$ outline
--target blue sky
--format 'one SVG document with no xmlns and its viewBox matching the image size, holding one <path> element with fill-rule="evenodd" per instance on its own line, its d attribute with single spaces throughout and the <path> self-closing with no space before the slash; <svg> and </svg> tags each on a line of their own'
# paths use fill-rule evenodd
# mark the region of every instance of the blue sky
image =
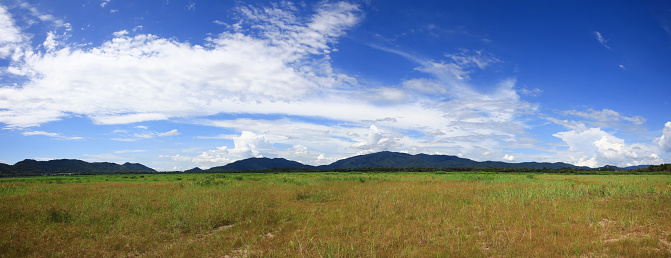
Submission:
<svg viewBox="0 0 671 258">
<path fill-rule="evenodd" d="M 281 157 L 317 166 L 351 156 L 382 151 L 455 155 L 476 160 L 564 162 L 593 167 L 608 165 L 625 166 L 671 162 L 671 4 L 665 1 L 338 1 L 301 2 L 229 1 L 123 1 L 119 0 L 49 1 L 0 0 L 0 162 L 11 164 L 27 158 L 42 160 L 65 158 L 123 163 L 138 162 L 162 171 L 219 166 L 249 157 Z"/>
</svg>

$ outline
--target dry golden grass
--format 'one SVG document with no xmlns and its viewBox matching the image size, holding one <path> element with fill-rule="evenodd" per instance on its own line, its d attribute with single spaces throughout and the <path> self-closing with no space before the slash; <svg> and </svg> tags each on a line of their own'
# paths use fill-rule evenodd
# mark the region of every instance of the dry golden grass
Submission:
<svg viewBox="0 0 671 258">
<path fill-rule="evenodd" d="M 140 256 L 236 257 L 277 256 L 337 257 L 350 256 L 413 257 L 480 256 L 553 256 L 598 257 L 626 256 L 671 257 L 671 176 L 657 175 L 546 175 L 478 173 L 403 173 L 391 174 L 312 173 L 308 174 L 184 175 L 105 176 L 91 177 L 6 179 L 0 181 L 0 257 L 83 256 L 95 257 Z"/>
</svg>

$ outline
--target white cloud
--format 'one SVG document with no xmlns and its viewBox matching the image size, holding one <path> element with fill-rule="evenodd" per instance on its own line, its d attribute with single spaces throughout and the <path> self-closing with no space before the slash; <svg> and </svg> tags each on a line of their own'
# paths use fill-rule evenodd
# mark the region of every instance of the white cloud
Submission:
<svg viewBox="0 0 671 258">
<path fill-rule="evenodd" d="M 281 152 L 279 156 L 290 160 L 297 161 L 304 164 L 317 165 L 325 165 L 330 164 L 336 161 L 336 158 L 332 158 L 326 157 L 325 153 L 321 153 L 310 150 L 306 147 L 301 145 L 294 145 L 293 147 Z"/>
<path fill-rule="evenodd" d="M 605 126 L 612 126 L 617 124 L 622 121 L 631 123 L 637 125 L 643 124 L 647 120 L 641 116 L 636 116 L 628 117 L 621 114 L 615 111 L 608 109 L 604 109 L 600 111 L 589 108 L 587 111 L 570 110 L 562 112 L 563 114 L 576 116 L 592 120 L 598 125 Z"/>
<path fill-rule="evenodd" d="M 169 119 L 169 115 L 158 113 L 139 113 L 135 114 L 123 114 L 113 115 L 115 114 L 108 115 L 104 115 L 92 114 L 91 119 L 97 124 L 127 124 L 148 121 L 152 121 L 165 120 Z"/>
<path fill-rule="evenodd" d="M 468 67 L 475 66 L 481 69 L 485 68 L 492 64 L 502 62 L 493 55 L 482 50 L 474 50 L 462 49 L 460 53 L 454 54 L 448 54 L 445 56 L 455 61 L 453 62 L 463 69 Z"/>
<path fill-rule="evenodd" d="M 267 135 L 257 134 L 250 131 L 242 131 L 239 136 L 221 136 L 217 139 L 229 139 L 233 140 L 234 148 L 229 148 L 226 146 L 217 147 L 216 149 L 203 152 L 199 155 L 195 156 L 183 155 L 178 154 L 173 156 L 160 156 L 165 158 L 169 158 L 174 161 L 185 162 L 190 162 L 201 168 L 208 168 L 216 166 L 221 166 L 235 161 L 253 157 L 281 157 L 306 164 L 315 165 L 322 165 L 329 164 L 339 159 L 335 157 L 330 157 L 323 153 L 309 149 L 308 147 L 298 144 L 283 150 L 278 149 L 274 144 L 282 144 L 282 142 L 275 142 L 271 139 L 287 140 L 276 135 L 268 137 Z M 193 152 L 192 149 L 187 152 Z"/>
<path fill-rule="evenodd" d="M 421 67 L 416 68 L 417 70 L 432 74 L 438 79 L 445 83 L 448 83 L 456 89 L 460 90 L 459 94 L 474 94 L 469 87 L 464 87 L 463 82 L 470 79 L 470 74 L 476 69 L 482 70 L 495 63 L 502 62 L 491 54 L 481 50 L 473 50 L 463 49 L 459 52 L 445 55 L 448 59 L 443 61 L 427 60 L 420 59 L 406 53 L 379 47 L 375 47 L 382 50 L 398 54 L 421 64 Z"/>
<path fill-rule="evenodd" d="M 113 36 L 118 38 L 121 37 L 128 35 L 129 32 L 126 30 L 122 30 L 120 31 L 115 32 L 114 31 Z"/>
<path fill-rule="evenodd" d="M 367 138 L 352 145 L 352 147 L 362 150 L 357 153 L 359 155 L 373 153 L 381 151 L 387 151 L 393 148 L 401 146 L 403 144 L 399 141 L 401 136 L 396 135 L 396 136 L 385 133 L 379 130 L 376 125 L 371 125 L 369 131 Z"/>
<path fill-rule="evenodd" d="M 158 133 L 157 136 L 161 137 L 176 136 L 180 134 L 177 129 L 173 129 L 173 130 L 166 132 L 162 133 Z"/>
<path fill-rule="evenodd" d="M 57 36 L 52 32 L 48 32 L 47 37 L 44 42 L 43 45 L 47 51 L 53 51 L 59 44 L 59 42 L 55 40 Z"/>
<path fill-rule="evenodd" d="M 626 144 L 624 140 L 614 136 L 613 135 L 598 128 L 591 128 L 583 130 L 573 130 L 554 134 L 553 136 L 560 138 L 568 145 L 570 153 L 565 154 L 569 157 L 567 161 L 579 166 L 599 167 L 606 165 L 613 165 L 625 167 L 646 164 L 658 164 L 663 162 L 656 153 L 657 149 L 652 146 L 638 143 L 632 144 Z"/>
<path fill-rule="evenodd" d="M 87 158 L 82 159 L 85 161 L 92 162 L 112 162 L 116 161 L 117 164 L 126 163 L 124 162 L 128 162 L 133 159 L 116 155 L 107 153 L 102 153 L 104 154 L 83 154 L 83 156 Z"/>
<path fill-rule="evenodd" d="M 117 150 L 119 151 L 115 151 L 113 152 L 117 154 L 128 153 L 139 153 L 146 152 L 149 150 Z"/>
<path fill-rule="evenodd" d="M 111 0 L 102 0 L 100 6 L 104 8 L 107 4 L 109 4 L 110 1 L 111 3 Z"/>
<path fill-rule="evenodd" d="M 138 125 L 134 127 L 139 130 L 135 131 L 137 132 L 131 133 L 126 130 L 114 130 L 113 133 L 118 136 L 111 140 L 122 141 L 136 141 L 144 139 L 150 139 L 156 137 L 166 137 L 180 135 L 180 134 L 176 128 L 170 131 L 161 133 L 154 131 L 150 131 L 147 126 Z"/>
<path fill-rule="evenodd" d="M 643 130 L 642 125 L 646 122 L 646 118 L 639 116 L 625 116 L 611 109 L 595 110 L 590 108 L 584 111 L 575 110 L 570 110 L 559 112 L 560 115 L 576 117 L 579 119 L 577 120 L 559 119 L 551 117 L 545 117 L 545 119 L 559 125 L 563 126 L 568 129 L 575 130 L 585 130 L 589 127 L 608 128 L 613 130 L 624 131 L 631 133 L 637 133 Z"/>
<path fill-rule="evenodd" d="M 25 136 L 29 136 L 40 135 L 42 136 L 57 137 L 61 135 L 57 133 L 52 133 L 41 131 L 29 131 L 27 132 L 26 132 L 21 133 Z"/>
<path fill-rule="evenodd" d="M 22 133 L 25 136 L 45 136 L 55 138 L 61 140 L 82 140 L 85 138 L 81 137 L 68 137 L 64 136 L 59 133 L 54 133 L 42 131 L 27 131 Z"/>
<path fill-rule="evenodd" d="M 594 33 L 599 43 L 603 46 L 608 49 L 610 49 L 610 46 L 606 43 L 608 43 L 608 40 L 604 38 L 600 32 L 596 31 L 594 31 Z"/>
<path fill-rule="evenodd" d="M 233 137 L 234 148 L 230 149 L 226 146 L 221 146 L 214 150 L 209 150 L 197 156 L 182 156 L 178 154 L 169 158 L 175 161 L 186 161 L 196 163 L 202 168 L 207 168 L 224 165 L 239 160 L 254 157 L 277 157 L 277 150 L 269 140 L 263 135 L 258 135 L 252 132 L 247 131 L 243 131 L 239 137 Z"/>
<path fill-rule="evenodd" d="M 42 22 L 47 23 L 58 28 L 64 28 L 68 31 L 72 30 L 71 29 L 71 24 L 66 22 L 61 19 L 54 17 L 53 15 L 41 12 L 38 9 L 26 2 L 21 2 L 18 7 L 28 11 L 32 16 L 38 19 Z"/>
<path fill-rule="evenodd" d="M 507 154 L 505 154 L 502 158 L 502 159 L 510 162 L 515 160 L 515 156 Z"/>
<path fill-rule="evenodd" d="M 658 145 L 663 151 L 667 152 L 671 152 L 671 122 L 666 122 L 663 131 L 662 136 L 657 139 L 656 141 Z"/>
<path fill-rule="evenodd" d="M 16 25 L 11 15 L 5 6 L 0 5 L 0 58 L 5 58 L 11 56 L 19 47 L 23 45 L 28 38 L 22 34 L 20 30 Z"/>
<path fill-rule="evenodd" d="M 536 97 L 540 95 L 543 91 L 540 89 L 536 88 L 532 89 L 522 88 L 523 89 L 519 89 L 518 92 L 524 95 L 529 96 Z"/>
</svg>

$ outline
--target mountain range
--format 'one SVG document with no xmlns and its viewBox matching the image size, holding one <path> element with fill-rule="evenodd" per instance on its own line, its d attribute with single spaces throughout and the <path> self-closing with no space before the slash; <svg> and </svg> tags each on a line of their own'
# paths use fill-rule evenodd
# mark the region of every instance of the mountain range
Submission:
<svg viewBox="0 0 671 258">
<path fill-rule="evenodd" d="M 542 168 L 555 169 L 567 168 L 576 169 L 591 169 L 587 167 L 581 167 L 565 163 L 544 163 L 534 162 L 512 163 L 493 161 L 488 161 L 480 162 L 455 156 L 445 155 L 438 155 L 418 154 L 414 155 L 403 153 L 384 151 L 375 153 L 355 156 L 339 160 L 328 165 L 316 166 L 312 166 L 289 160 L 282 158 L 251 158 L 237 161 L 223 166 L 213 167 L 203 171 L 242 170 L 282 169 L 320 169 L 324 170 L 347 169 L 380 168 L 432 168 L 443 169 L 460 167 L 477 168 L 511 168 L 544 169 Z M 199 167 L 188 171 L 196 171 L 201 170 Z"/>
<path fill-rule="evenodd" d="M 375 153 L 355 156 L 339 160 L 327 165 L 315 166 L 307 165 L 282 158 L 250 158 L 233 162 L 223 166 L 214 167 L 204 170 L 198 167 L 183 172 L 243 171 L 274 169 L 337 170 L 342 169 L 385 168 L 401 169 L 422 168 L 440 169 L 459 168 L 466 168 L 485 169 L 489 168 L 514 169 L 561 169 L 565 168 L 589 170 L 589 167 L 582 167 L 560 162 L 554 163 L 534 162 L 511 163 L 496 161 L 485 161 L 481 162 L 449 155 L 438 155 L 418 154 L 414 155 L 403 153 L 385 151 Z M 91 163 L 74 159 L 64 159 L 45 161 L 39 161 L 27 159 L 12 165 L 0 163 L 0 176 L 14 176 L 56 174 L 88 174 L 131 173 L 152 173 L 157 171 L 141 164 L 135 163 L 125 163 L 121 165 L 107 162 L 95 162 Z M 611 170 L 634 169 L 648 167 L 642 166 L 620 168 L 613 166 L 606 166 L 601 169 Z"/>
<path fill-rule="evenodd" d="M 125 172 L 146 173 L 156 172 L 157 171 L 144 165 L 136 163 L 125 163 L 121 165 L 115 163 L 105 162 L 95 162 L 91 163 L 80 160 L 72 159 L 63 159 L 44 161 L 39 161 L 30 159 L 26 159 L 13 165 L 9 165 L 0 163 L 0 175 L 7 176 L 13 176 L 55 174 L 104 174 Z"/>
</svg>

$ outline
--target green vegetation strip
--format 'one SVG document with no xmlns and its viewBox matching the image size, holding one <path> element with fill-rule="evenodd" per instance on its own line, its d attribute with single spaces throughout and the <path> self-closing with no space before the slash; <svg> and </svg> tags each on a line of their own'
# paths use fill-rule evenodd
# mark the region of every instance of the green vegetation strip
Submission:
<svg viewBox="0 0 671 258">
<path fill-rule="evenodd" d="M 183 174 L 109 175 L 87 176 L 11 178 L 0 179 L 0 246 L 1 257 L 88 256 L 253 256 L 316 256 L 339 257 L 347 256 L 420 257 L 453 256 L 671 256 L 671 175 L 583 175 L 452 172 L 410 173 L 332 173 Z"/>
</svg>

